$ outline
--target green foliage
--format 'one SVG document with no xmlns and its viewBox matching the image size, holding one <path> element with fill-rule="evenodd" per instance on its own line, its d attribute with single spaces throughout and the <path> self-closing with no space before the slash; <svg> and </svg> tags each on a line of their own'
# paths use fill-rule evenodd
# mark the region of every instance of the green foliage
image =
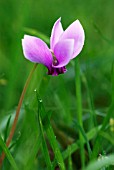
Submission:
<svg viewBox="0 0 114 170">
<path fill-rule="evenodd" d="M 109 165 L 112 165 L 113 167 L 114 163 L 114 154 L 112 155 L 110 155 L 106 157 L 105 156 L 101 156 L 101 158 L 98 158 L 100 159 L 93 162 L 91 162 L 85 170 L 97 170 L 102 169 L 100 170 L 107 169 L 108 169 Z"/>
<path fill-rule="evenodd" d="M 18 168 L 12 156 L 4 142 L 1 136 L 0 137 L 0 145 L 3 150 L 5 153 L 11 165 L 14 170 L 18 170 Z"/>
<path fill-rule="evenodd" d="M 27 0 L 21 1 L 10 0 L 6 1 L 2 0 L 0 2 L 0 88 L 0 130 L 2 138 L 0 136 L 0 155 L 3 151 L 7 154 L 3 164 L 3 170 L 21 169 L 26 170 L 38 170 L 53 169 L 58 166 L 62 169 L 67 169 L 71 170 L 75 169 L 94 170 L 98 169 L 103 170 L 113 169 L 114 165 L 114 78 L 114 60 L 113 56 L 114 52 L 113 48 L 114 44 L 114 32 L 113 11 L 114 1 L 98 0 L 70 0 L 56 0 L 54 1 L 50 0 L 46 1 L 42 0 L 37 1 Z M 25 82 L 33 64 L 24 59 L 22 51 L 21 40 L 25 34 L 33 35 L 43 39 L 49 46 L 49 39 L 53 23 L 61 16 L 64 27 L 65 28 L 76 19 L 80 20 L 84 28 L 86 36 L 84 48 L 78 58 L 79 63 L 74 59 L 67 67 L 67 72 L 63 75 L 56 77 L 46 75 L 47 70 L 44 66 L 39 65 L 31 81 L 22 105 L 16 130 L 11 144 L 8 149 L 5 143 L 10 131 L 18 102 Z M 41 99 L 35 94 L 34 89 L 40 94 Z"/>
</svg>

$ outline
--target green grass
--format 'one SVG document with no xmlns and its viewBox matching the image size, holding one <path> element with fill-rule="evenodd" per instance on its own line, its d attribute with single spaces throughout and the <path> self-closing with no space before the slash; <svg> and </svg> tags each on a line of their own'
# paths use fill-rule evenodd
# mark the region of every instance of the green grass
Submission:
<svg viewBox="0 0 114 170">
<path fill-rule="evenodd" d="M 1 169 L 4 170 L 20 169 L 29 170 L 38 170 L 53 169 L 58 166 L 60 169 L 77 170 L 95 170 L 99 169 L 104 170 L 112 170 L 114 167 L 114 108 L 114 52 L 113 48 L 114 44 L 114 35 L 113 8 L 114 4 L 113 0 L 108 1 L 104 0 L 87 0 L 83 1 L 73 0 L 54 0 L 56 1 L 49 0 L 48 3 L 43 0 L 36 1 L 30 0 L 19 1 L 11 0 L 7 1 L 1 0 L 0 5 L 0 90 L 0 156 L 3 150 L 6 156 Z M 46 75 L 47 70 L 44 66 L 39 65 L 34 74 L 27 90 L 20 112 L 19 118 L 12 142 L 9 148 L 6 147 L 5 142 L 11 127 L 21 93 L 28 75 L 34 65 L 26 60 L 23 55 L 22 50 L 21 40 L 24 34 L 34 35 L 44 40 L 49 46 L 49 39 L 52 27 L 54 23 L 61 15 L 63 27 L 65 28 L 76 19 L 80 20 L 84 28 L 86 37 L 84 47 L 80 55 L 75 59 L 71 61 L 67 67 L 67 71 L 64 75 L 60 75 L 56 77 Z M 38 94 L 38 99 L 36 96 L 35 88 Z M 40 96 L 42 103 L 39 99 Z M 112 118 L 112 124 L 110 120 Z"/>
</svg>

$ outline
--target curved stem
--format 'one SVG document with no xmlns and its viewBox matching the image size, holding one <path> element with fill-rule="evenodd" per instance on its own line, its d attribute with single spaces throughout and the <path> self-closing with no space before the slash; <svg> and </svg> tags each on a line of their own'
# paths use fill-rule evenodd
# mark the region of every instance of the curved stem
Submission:
<svg viewBox="0 0 114 170">
<path fill-rule="evenodd" d="M 12 127 L 9 134 L 8 138 L 6 142 L 6 146 L 8 147 L 9 146 L 14 134 L 16 127 L 19 115 L 22 103 L 25 95 L 26 91 L 31 79 L 34 72 L 38 64 L 35 64 L 29 75 L 27 79 L 24 87 L 20 98 L 16 112 L 16 113 L 13 124 L 12 123 Z M 3 152 L 0 158 L 0 165 L 2 165 L 2 163 L 5 157 L 5 153 Z"/>
</svg>

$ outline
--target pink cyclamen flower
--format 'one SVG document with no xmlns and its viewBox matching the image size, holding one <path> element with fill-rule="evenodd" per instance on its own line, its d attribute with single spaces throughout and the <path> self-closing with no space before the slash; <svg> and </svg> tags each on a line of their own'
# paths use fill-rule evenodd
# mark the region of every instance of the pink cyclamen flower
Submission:
<svg viewBox="0 0 114 170">
<path fill-rule="evenodd" d="M 33 36 L 25 35 L 24 34 L 24 39 L 22 39 L 23 52 L 26 59 L 27 59 L 35 63 L 40 63 L 44 65 L 48 68 L 48 74 L 51 75 L 57 75 L 66 72 L 66 68 L 65 66 L 74 58 L 80 53 L 83 47 L 84 43 L 85 36 L 83 28 L 79 20 L 74 21 L 68 28 L 64 31 L 61 24 L 61 18 L 59 18 L 55 23 L 52 29 L 50 40 L 50 50 L 48 47 L 44 41 L 43 41 L 39 38 Z"/>
</svg>

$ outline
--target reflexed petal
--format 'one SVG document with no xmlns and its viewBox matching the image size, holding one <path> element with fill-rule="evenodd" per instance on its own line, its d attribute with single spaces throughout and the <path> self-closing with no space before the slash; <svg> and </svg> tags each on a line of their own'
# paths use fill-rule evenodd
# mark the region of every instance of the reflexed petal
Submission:
<svg viewBox="0 0 114 170">
<path fill-rule="evenodd" d="M 73 55 L 74 44 L 74 40 L 72 39 L 67 39 L 65 40 L 60 41 L 55 45 L 54 50 L 54 54 L 58 62 L 56 62 L 58 63 L 54 65 L 53 63 L 53 67 L 58 68 L 62 67 L 68 64 L 71 59 L 72 53 Z"/>
<path fill-rule="evenodd" d="M 60 37 L 63 32 L 63 29 L 61 23 L 61 18 L 59 18 L 55 23 L 52 29 L 50 40 L 50 47 L 53 51 L 55 45 L 59 40 Z"/>
<path fill-rule="evenodd" d="M 83 28 L 80 22 L 78 21 L 80 20 L 77 20 L 73 22 L 64 32 L 61 38 L 62 39 L 74 39 L 74 50 L 72 58 L 76 57 L 81 51 L 83 47 L 84 43 L 85 36 Z"/>
<path fill-rule="evenodd" d="M 52 65 L 52 58 L 53 60 L 51 52 L 49 50 L 48 46 L 40 39 L 33 36 L 26 35 L 25 34 L 24 39 L 22 39 L 23 52 L 26 59 L 27 59 L 33 62 L 38 63 L 44 64 L 44 65 L 48 67 L 48 66 Z"/>
</svg>

